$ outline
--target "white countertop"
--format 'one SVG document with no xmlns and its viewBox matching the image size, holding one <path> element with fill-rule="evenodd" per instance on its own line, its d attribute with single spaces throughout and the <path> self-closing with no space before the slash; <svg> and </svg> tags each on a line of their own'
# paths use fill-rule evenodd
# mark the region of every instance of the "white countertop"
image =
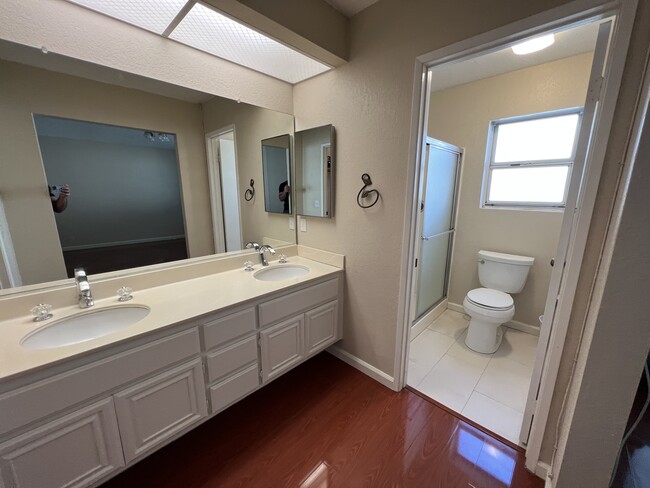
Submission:
<svg viewBox="0 0 650 488">
<path fill-rule="evenodd" d="M 244 302 L 262 297 L 292 286 L 307 282 L 342 271 L 342 269 L 298 256 L 291 256 L 288 264 L 307 266 L 311 272 L 303 276 L 283 281 L 261 281 L 254 278 L 252 273 L 240 269 L 222 272 L 189 280 L 176 282 L 147 289 L 133 291 L 133 299 L 126 303 L 117 302 L 117 297 L 95 300 L 95 306 L 85 312 L 123 305 L 148 307 L 151 313 L 137 323 L 103 337 L 76 344 L 49 349 L 31 350 L 20 345 L 20 341 L 29 333 L 65 318 L 78 314 L 82 311 L 77 304 L 52 310 L 54 317 L 46 322 L 35 323 L 30 315 L 0 322 L 0 381 L 42 367 L 75 357 L 198 317 Z M 283 266 L 275 261 L 270 263 L 270 267 Z M 260 269 L 260 264 L 255 264 L 255 270 Z"/>
</svg>

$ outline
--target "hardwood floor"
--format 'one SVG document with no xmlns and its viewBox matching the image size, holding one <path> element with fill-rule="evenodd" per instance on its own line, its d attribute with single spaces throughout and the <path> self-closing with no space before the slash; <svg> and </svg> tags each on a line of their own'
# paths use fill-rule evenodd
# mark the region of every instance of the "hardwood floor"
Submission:
<svg viewBox="0 0 650 488">
<path fill-rule="evenodd" d="M 523 454 L 491 437 L 410 391 L 394 392 L 326 353 L 322 353 L 197 428 L 106 483 L 103 488 L 148 487 L 210 488 L 215 487 L 301 487 L 305 488 L 372 487 L 476 487 L 543 487 L 543 481 L 525 470 Z"/>
</svg>

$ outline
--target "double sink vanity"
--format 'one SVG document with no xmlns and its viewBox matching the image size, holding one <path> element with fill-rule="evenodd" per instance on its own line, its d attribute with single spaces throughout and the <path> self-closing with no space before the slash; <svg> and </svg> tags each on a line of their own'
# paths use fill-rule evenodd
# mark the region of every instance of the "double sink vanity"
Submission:
<svg viewBox="0 0 650 488">
<path fill-rule="evenodd" d="M 59 289 L 1 297 L 3 341 L 0 347 L 0 487 L 27 487 L 96 486 L 339 340 L 342 336 L 343 256 L 290 245 L 286 264 L 273 260 L 267 268 L 256 264 L 250 273 L 243 270 L 244 255 L 205 259 L 137 276 L 116 277 L 91 284 L 95 295 L 94 306 L 81 310 L 75 301 L 75 287 L 70 283 Z M 32 298 L 46 301 L 49 296 L 55 302 L 52 319 L 34 322 L 24 307 Z M 122 303 L 108 291 L 119 285 L 133 286 L 133 299 Z"/>
</svg>

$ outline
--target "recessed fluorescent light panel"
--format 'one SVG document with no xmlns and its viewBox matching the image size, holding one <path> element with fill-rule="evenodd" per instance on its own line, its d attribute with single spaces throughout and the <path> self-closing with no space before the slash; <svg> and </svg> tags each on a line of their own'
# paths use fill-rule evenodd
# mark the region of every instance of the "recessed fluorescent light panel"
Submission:
<svg viewBox="0 0 650 488">
<path fill-rule="evenodd" d="M 518 55 L 523 55 L 528 54 L 542 50 L 552 45 L 555 41 L 554 34 L 548 34 L 528 40 L 512 46 L 513 52 Z"/>
<path fill-rule="evenodd" d="M 178 14 L 188 0 L 71 0 L 67 0 L 76 4 L 158 34 L 162 34 L 167 27 Z"/>
<path fill-rule="evenodd" d="M 230 61 L 291 83 L 296 83 L 329 70 L 330 67 L 312 59 L 204 5 L 197 3 L 172 32 L 169 37 L 180 42 Z"/>
</svg>

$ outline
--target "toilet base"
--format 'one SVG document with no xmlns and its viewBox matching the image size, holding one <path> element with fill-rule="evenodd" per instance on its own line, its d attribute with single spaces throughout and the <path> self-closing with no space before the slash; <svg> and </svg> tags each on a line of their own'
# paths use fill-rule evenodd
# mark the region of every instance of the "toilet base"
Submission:
<svg viewBox="0 0 650 488">
<path fill-rule="evenodd" d="M 470 322 L 465 340 L 465 344 L 473 351 L 484 354 L 491 354 L 497 351 L 502 341 L 504 332 L 501 324 L 496 324 L 476 323 L 473 317 Z"/>
</svg>

